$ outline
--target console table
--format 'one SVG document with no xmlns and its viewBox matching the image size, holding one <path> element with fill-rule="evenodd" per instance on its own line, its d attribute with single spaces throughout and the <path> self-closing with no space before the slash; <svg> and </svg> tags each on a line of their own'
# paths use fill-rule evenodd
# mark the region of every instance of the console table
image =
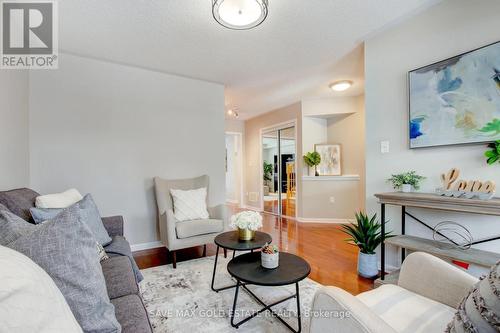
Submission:
<svg viewBox="0 0 500 333">
<path fill-rule="evenodd" d="M 404 261 L 406 253 L 405 249 L 426 252 L 440 257 L 472 263 L 482 266 L 489 267 L 495 264 L 500 258 L 500 254 L 471 248 L 472 249 L 464 250 L 458 248 L 457 244 L 450 240 L 451 244 L 418 237 L 405 235 L 406 216 L 408 216 L 429 229 L 434 230 L 431 226 L 406 211 L 406 207 L 423 208 L 437 210 L 477 214 L 500 216 L 500 198 L 494 198 L 490 200 L 469 199 L 440 196 L 435 194 L 427 193 L 411 193 L 393 192 L 387 193 L 374 194 L 381 206 L 381 227 L 382 237 L 385 233 L 385 211 L 386 205 L 401 206 L 401 235 L 386 239 L 382 238 L 381 251 L 381 274 L 380 279 L 385 281 L 385 245 L 390 244 L 402 248 L 402 257 L 401 261 Z M 500 239 L 500 235 L 474 241 L 472 245 L 488 242 Z M 440 235 L 446 238 L 446 235 Z"/>
</svg>

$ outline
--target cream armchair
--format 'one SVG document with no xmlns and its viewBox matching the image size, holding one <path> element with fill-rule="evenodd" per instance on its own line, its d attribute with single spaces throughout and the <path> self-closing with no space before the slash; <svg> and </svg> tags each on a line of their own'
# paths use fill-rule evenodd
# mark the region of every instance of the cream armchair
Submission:
<svg viewBox="0 0 500 333">
<path fill-rule="evenodd" d="M 205 175 L 200 177 L 189 179 L 166 180 L 158 177 L 154 178 L 155 191 L 158 211 L 158 219 L 161 242 L 163 243 L 172 255 L 172 259 L 173 267 L 176 268 L 176 250 L 204 245 L 203 255 L 206 255 L 206 244 L 213 243 L 215 237 L 220 233 L 229 229 L 225 205 L 220 205 L 208 208 L 210 218 L 206 219 L 187 221 L 177 221 L 174 215 L 173 206 L 173 201 L 170 193 L 170 189 L 188 190 L 206 187 L 208 190 L 209 181 L 209 177 Z"/>
<path fill-rule="evenodd" d="M 314 298 L 310 329 L 312 333 L 336 332 L 363 333 L 394 333 L 398 332 L 419 333 L 444 332 L 447 325 L 452 319 L 461 301 L 478 280 L 456 267 L 432 255 L 420 252 L 416 252 L 409 255 L 405 260 L 401 269 L 398 285 L 383 285 L 378 288 L 361 294 L 356 297 L 337 287 L 324 287 L 317 292 Z"/>
</svg>

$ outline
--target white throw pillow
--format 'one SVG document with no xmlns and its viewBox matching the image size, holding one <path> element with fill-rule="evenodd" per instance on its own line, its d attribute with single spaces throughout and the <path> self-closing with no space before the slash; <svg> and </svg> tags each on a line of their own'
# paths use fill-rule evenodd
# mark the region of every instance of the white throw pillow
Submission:
<svg viewBox="0 0 500 333">
<path fill-rule="evenodd" d="M 53 281 L 45 271 L 23 254 L 0 245 L 0 331 L 11 332 L 41 332 L 66 332 L 82 332 L 64 297 Z"/>
<path fill-rule="evenodd" d="M 66 191 L 59 193 L 44 195 L 36 197 L 35 202 L 35 206 L 39 208 L 66 208 L 83 199 L 83 197 L 78 190 L 74 189 L 70 189 Z"/>
<path fill-rule="evenodd" d="M 172 196 L 173 200 L 175 218 L 179 221 L 195 220 L 202 219 L 209 219 L 209 214 L 207 208 L 206 200 L 207 196 L 207 188 L 198 188 L 200 189 L 188 190 L 179 190 L 171 189 L 170 192 Z"/>
</svg>

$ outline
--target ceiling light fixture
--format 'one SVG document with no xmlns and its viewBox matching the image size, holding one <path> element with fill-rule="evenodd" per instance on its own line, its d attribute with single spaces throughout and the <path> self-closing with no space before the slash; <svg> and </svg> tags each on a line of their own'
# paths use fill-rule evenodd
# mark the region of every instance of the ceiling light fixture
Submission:
<svg viewBox="0 0 500 333">
<path fill-rule="evenodd" d="M 330 89 L 334 90 L 339 92 L 344 91 L 348 89 L 353 85 L 353 81 L 347 80 L 340 80 L 342 81 L 337 81 L 329 85 Z"/>
<path fill-rule="evenodd" d="M 228 109 L 227 111 L 227 115 L 235 118 L 238 118 L 239 116 L 238 112 L 232 109 Z"/>
<path fill-rule="evenodd" d="M 212 13 L 215 20 L 221 25 L 227 28 L 235 30 L 247 30 L 255 27 L 261 24 L 266 18 L 268 14 L 268 0 L 212 0 Z"/>
</svg>

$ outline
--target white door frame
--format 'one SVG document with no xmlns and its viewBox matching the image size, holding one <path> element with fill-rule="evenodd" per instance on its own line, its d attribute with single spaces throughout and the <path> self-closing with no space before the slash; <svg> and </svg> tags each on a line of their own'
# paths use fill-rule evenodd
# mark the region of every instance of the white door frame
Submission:
<svg viewBox="0 0 500 333">
<path fill-rule="evenodd" d="M 241 132 L 237 132 L 227 131 L 226 130 L 225 135 L 235 135 L 238 139 L 238 145 L 237 149 L 238 153 L 237 162 L 238 160 L 239 183 L 239 192 L 240 190 L 239 198 L 239 202 L 238 204 L 241 208 L 244 204 L 244 187 L 243 180 L 244 182 L 243 167 L 243 136 Z"/>
<path fill-rule="evenodd" d="M 295 164 L 296 186 L 295 209 L 295 219 L 298 215 L 298 204 L 300 189 L 301 182 L 298 178 L 298 158 L 297 154 L 298 148 L 298 135 L 297 126 L 298 120 L 295 118 L 290 120 L 275 124 L 271 126 L 265 127 L 260 129 L 259 146 L 259 169 L 260 179 L 259 177 L 260 185 L 259 189 L 260 197 L 260 211 L 264 212 L 264 203 L 263 186 L 262 182 L 263 178 L 263 133 L 275 130 L 280 130 L 292 127 L 294 127 L 295 145 Z"/>
</svg>

